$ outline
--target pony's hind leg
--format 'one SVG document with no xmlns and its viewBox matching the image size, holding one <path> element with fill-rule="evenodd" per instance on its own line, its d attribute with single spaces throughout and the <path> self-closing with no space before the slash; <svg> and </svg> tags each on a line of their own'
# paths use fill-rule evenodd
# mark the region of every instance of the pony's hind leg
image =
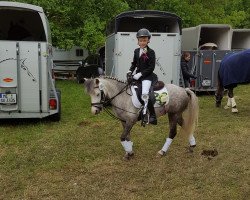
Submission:
<svg viewBox="0 0 250 200">
<path fill-rule="evenodd" d="M 169 136 L 166 140 L 161 150 L 157 152 L 162 156 L 165 155 L 169 148 L 173 140 L 177 133 L 177 126 L 178 116 L 177 114 L 169 113 L 168 116 L 169 120 L 169 124 L 170 128 Z"/>
<path fill-rule="evenodd" d="M 196 146 L 196 141 L 194 136 L 192 132 L 189 136 L 188 141 L 189 139 L 189 149 L 188 147 L 189 151 L 189 152 L 193 152 L 193 150 Z M 179 116 L 178 120 L 177 121 L 177 122 L 182 128 L 184 121 L 184 120 L 182 116 Z"/>
</svg>

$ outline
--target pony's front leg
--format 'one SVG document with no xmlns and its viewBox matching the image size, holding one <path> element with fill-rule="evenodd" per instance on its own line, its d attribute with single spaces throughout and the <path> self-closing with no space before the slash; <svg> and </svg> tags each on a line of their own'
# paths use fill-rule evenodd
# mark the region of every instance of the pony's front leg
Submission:
<svg viewBox="0 0 250 200">
<path fill-rule="evenodd" d="M 134 124 L 130 123 L 122 122 L 123 128 L 123 133 L 121 135 L 121 143 L 125 151 L 125 154 L 124 159 L 128 160 L 132 158 L 134 156 L 133 147 L 132 149 L 133 143 L 130 139 L 130 132 Z"/>
<path fill-rule="evenodd" d="M 158 151 L 158 154 L 162 156 L 164 156 L 168 150 L 173 140 L 177 133 L 177 126 L 178 116 L 177 114 L 173 114 L 169 113 L 168 115 L 169 119 L 170 130 L 169 137 L 167 138 L 165 143 L 160 151 Z"/>
</svg>

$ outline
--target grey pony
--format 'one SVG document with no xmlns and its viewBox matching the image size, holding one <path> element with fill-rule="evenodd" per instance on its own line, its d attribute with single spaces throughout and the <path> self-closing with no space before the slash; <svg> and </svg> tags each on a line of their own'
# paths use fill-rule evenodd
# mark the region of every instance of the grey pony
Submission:
<svg viewBox="0 0 250 200">
<path fill-rule="evenodd" d="M 112 77 L 99 77 L 101 78 L 89 79 L 85 79 L 84 84 L 86 92 L 91 96 L 91 112 L 94 114 L 99 114 L 106 105 L 105 102 L 108 102 L 111 106 L 114 114 L 121 122 L 123 127 L 123 131 L 120 137 L 121 143 L 125 151 L 125 159 L 133 158 L 134 154 L 132 147 L 133 143 L 131 140 L 130 132 L 132 128 L 138 121 L 138 117 L 140 113 L 140 109 L 134 107 L 131 97 L 131 91 L 125 82 Z M 177 124 L 181 125 L 181 130 L 188 136 L 191 152 L 196 145 L 196 142 L 194 136 L 194 131 L 196 127 L 196 123 L 198 122 L 198 112 L 199 108 L 198 103 L 198 99 L 194 93 L 188 88 L 184 88 L 171 84 L 166 84 L 165 87 L 167 88 L 169 96 L 169 100 L 168 104 L 155 108 L 156 115 L 159 117 L 168 114 L 169 122 L 169 135 L 166 139 L 166 141 L 161 150 L 159 150 L 157 155 L 164 156 L 177 133 Z"/>
</svg>

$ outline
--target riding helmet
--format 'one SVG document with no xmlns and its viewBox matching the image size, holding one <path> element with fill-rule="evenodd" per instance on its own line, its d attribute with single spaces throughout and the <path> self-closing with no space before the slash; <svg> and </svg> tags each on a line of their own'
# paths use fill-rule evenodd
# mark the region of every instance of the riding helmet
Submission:
<svg viewBox="0 0 250 200">
<path fill-rule="evenodd" d="M 151 34 L 148 29 L 144 28 L 143 28 L 139 30 L 136 35 L 137 38 L 144 37 L 148 37 L 150 39 L 151 38 Z"/>
</svg>

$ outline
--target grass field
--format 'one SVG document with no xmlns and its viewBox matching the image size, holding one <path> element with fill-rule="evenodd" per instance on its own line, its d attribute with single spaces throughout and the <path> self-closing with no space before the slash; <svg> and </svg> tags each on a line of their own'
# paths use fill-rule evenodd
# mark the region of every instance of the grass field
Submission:
<svg viewBox="0 0 250 200">
<path fill-rule="evenodd" d="M 196 134 L 197 146 L 193 154 L 187 153 L 187 141 L 183 135 L 177 134 L 167 155 L 162 158 L 157 158 L 156 153 L 163 145 L 168 134 L 168 121 L 166 117 L 159 118 L 159 125 L 155 127 L 149 126 L 144 128 L 138 123 L 132 130 L 132 140 L 134 144 L 135 157 L 130 161 L 123 161 L 124 152 L 119 139 L 122 128 L 119 122 L 114 120 L 104 113 L 94 117 L 90 112 L 90 99 L 84 92 L 82 86 L 72 81 L 58 81 L 56 86 L 62 90 L 62 118 L 60 122 L 38 121 L 30 120 L 0 121 L 0 199 L 84 199 L 105 199 L 110 200 L 127 199 L 131 200 L 138 199 L 210 200 L 245 200 L 249 199 L 250 195 L 250 91 L 249 85 L 243 85 L 235 89 L 236 101 L 238 105 L 239 113 L 234 115 L 228 110 L 215 108 L 213 95 L 199 95 L 200 115 Z M 208 150 L 216 148 L 218 152 L 218 156 L 210 158 L 201 155 L 202 150 Z M 227 102 L 224 97 L 223 105 Z"/>
</svg>

